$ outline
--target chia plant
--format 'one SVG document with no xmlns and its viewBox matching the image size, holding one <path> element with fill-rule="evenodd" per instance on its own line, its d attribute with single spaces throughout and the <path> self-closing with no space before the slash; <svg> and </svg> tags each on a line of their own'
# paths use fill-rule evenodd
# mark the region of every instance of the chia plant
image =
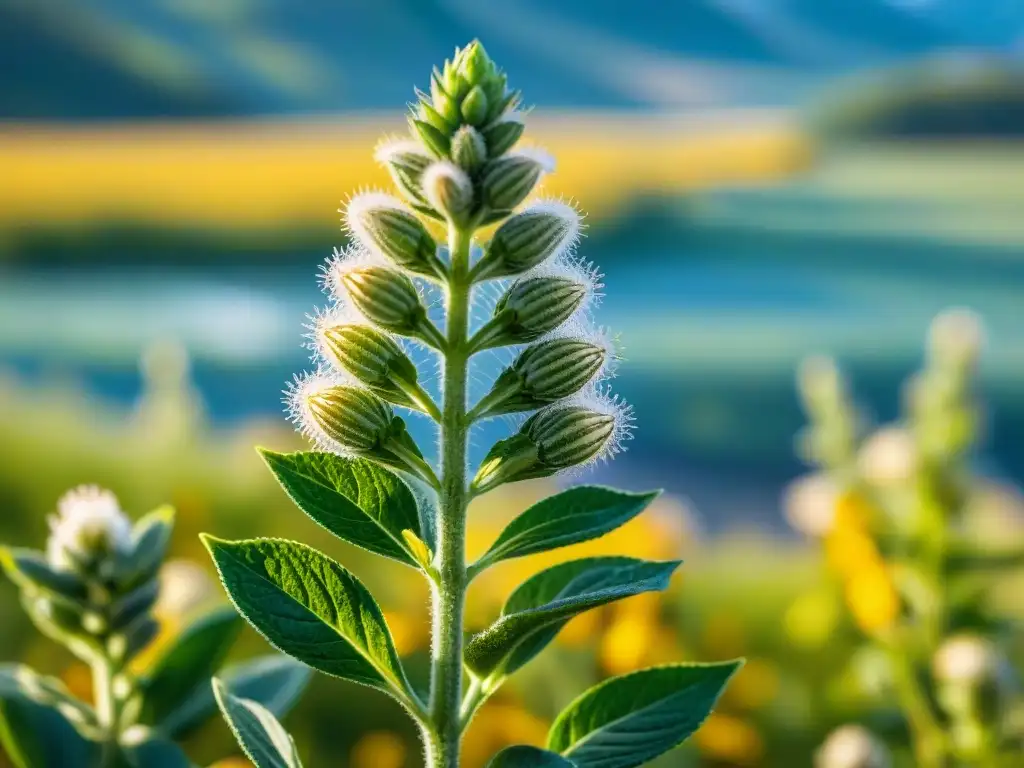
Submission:
<svg viewBox="0 0 1024 768">
<path fill-rule="evenodd" d="M 458 768 L 461 736 L 477 711 L 508 677 L 542 651 L 573 616 L 601 605 L 666 587 L 679 562 L 647 562 L 627 557 L 592 557 L 556 565 L 529 579 L 514 592 L 493 625 L 465 639 L 464 606 L 468 585 L 495 563 L 597 538 L 638 516 L 658 493 L 631 494 L 597 486 L 574 487 L 537 503 L 509 525 L 481 558 L 467 566 L 465 547 L 468 503 L 503 484 L 564 473 L 615 454 L 630 431 L 630 411 L 600 384 L 615 356 L 611 344 L 588 327 L 596 277 L 573 255 L 582 222 L 574 206 L 558 201 L 537 201 L 516 212 L 554 162 L 541 151 L 515 148 L 525 128 L 518 96 L 477 41 L 432 74 L 429 93 L 419 93 L 410 118 L 411 140 L 387 141 L 377 152 L 403 199 L 376 192 L 356 195 L 343 212 L 353 243 L 327 263 L 325 285 L 333 303 L 312 326 L 317 372 L 297 379 L 286 395 L 293 418 L 318 450 L 287 454 L 261 451 L 272 472 L 301 511 L 339 538 L 423 573 L 432 592 L 432 648 L 429 686 L 417 685 L 407 677 L 379 605 L 356 577 L 337 562 L 302 544 L 275 538 L 229 542 L 204 536 L 228 593 L 241 614 L 276 648 L 322 672 L 378 689 L 396 699 L 420 727 L 428 768 Z M 674 664 L 611 679 L 584 693 L 556 718 L 544 749 L 521 744 L 494 755 L 491 767 L 556 766 L 627 768 L 643 764 L 684 741 L 700 726 L 740 661 L 715 664 Z M 260 768 L 300 765 L 294 743 L 278 722 L 227 684 L 217 687 L 222 707 L 245 752 Z M 488 418 L 527 415 L 510 436 L 495 443 L 472 474 L 467 466 L 470 428 Z M 487 350 L 509 351 L 508 364 L 477 403 L 469 402 L 470 361 Z M 439 467 L 426 459 L 395 407 L 431 421 L 439 433 Z M 439 370 L 440 402 L 434 401 L 424 370 Z M 473 236 L 495 224 L 490 240 L 480 247 Z M 413 357 L 436 359 L 417 366 Z"/>
<path fill-rule="evenodd" d="M 810 422 L 801 442 L 805 458 L 822 471 L 803 482 L 804 504 L 793 505 L 793 524 L 822 540 L 827 558 L 866 642 L 858 654 L 881 708 L 897 708 L 909 737 L 913 764 L 922 768 L 1011 765 L 1019 762 L 1024 739 L 1019 719 L 1022 704 L 1020 682 L 1009 660 L 1020 626 L 993 608 L 992 595 L 1008 574 L 1024 566 L 1024 550 L 1017 541 L 1002 546 L 979 537 L 971 513 L 972 501 L 984 485 L 971 463 L 983 433 L 984 411 L 976 392 L 977 365 L 984 335 L 979 321 L 971 312 L 956 310 L 941 314 L 932 325 L 925 366 L 906 383 L 902 419 L 872 430 L 851 399 L 846 382 L 830 360 L 817 359 L 804 366 L 799 387 Z M 845 725 L 833 733 L 817 753 L 819 768 L 886 768 L 909 756 L 898 752 L 902 734 L 874 733 L 859 725 Z"/>
<path fill-rule="evenodd" d="M 0 741 L 15 768 L 187 768 L 193 764 L 176 742 L 217 713 L 210 677 L 222 664 L 243 623 L 229 606 L 202 614 L 170 640 L 150 649 L 161 628 L 152 611 L 160 593 L 160 572 L 172 533 L 173 513 L 166 506 L 143 517 L 133 525 L 112 493 L 88 485 L 72 490 L 60 500 L 45 551 L 0 547 L 0 565 L 19 590 L 23 606 L 37 628 L 91 668 L 93 688 L 91 703 L 75 698 L 58 678 L 44 676 L 24 665 L 0 664 Z M 234 689 L 280 715 L 287 711 L 307 682 L 310 670 L 286 657 L 273 655 L 229 667 L 220 673 Z M 140 669 L 138 663 L 143 652 L 153 659 Z"/>
</svg>

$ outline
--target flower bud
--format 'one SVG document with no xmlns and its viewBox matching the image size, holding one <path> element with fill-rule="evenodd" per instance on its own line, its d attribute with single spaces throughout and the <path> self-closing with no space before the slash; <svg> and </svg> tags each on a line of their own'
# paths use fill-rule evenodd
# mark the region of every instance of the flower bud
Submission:
<svg viewBox="0 0 1024 768">
<path fill-rule="evenodd" d="M 451 147 L 451 156 L 453 161 L 464 170 L 471 173 L 477 170 L 488 158 L 488 147 L 482 134 L 470 125 L 464 125 L 457 130 L 452 138 Z"/>
<path fill-rule="evenodd" d="M 414 142 L 392 142 L 379 148 L 375 158 L 387 168 L 395 184 L 408 201 L 420 206 L 427 206 L 428 202 L 423 192 L 421 180 L 424 171 L 435 160 L 432 156 L 423 152 L 419 145 Z"/>
<path fill-rule="evenodd" d="M 459 121 L 459 106 L 453 95 L 448 93 L 443 84 L 443 75 L 435 68 L 431 76 L 430 99 L 435 110 L 448 122 L 456 125 Z"/>
<path fill-rule="evenodd" d="M 366 454 L 380 448 L 388 439 L 394 415 L 390 407 L 379 398 L 365 390 L 353 386 L 337 385 L 307 394 L 306 406 L 317 425 L 328 437 L 342 447 L 358 454 Z"/>
<path fill-rule="evenodd" d="M 484 203 L 496 211 L 510 211 L 526 199 L 544 173 L 553 171 L 553 161 L 547 156 L 538 157 L 531 153 L 520 152 L 506 155 L 490 161 L 484 168 L 481 183 Z"/>
<path fill-rule="evenodd" d="M 833 527 L 836 516 L 836 509 L 840 496 L 840 489 L 829 475 L 821 472 L 800 477 L 789 485 L 785 492 L 783 506 L 786 519 L 794 529 L 809 536 L 823 538 Z"/>
<path fill-rule="evenodd" d="M 552 407 L 536 414 L 527 421 L 521 432 L 529 436 L 537 446 L 539 460 L 545 467 L 555 471 L 583 464 L 598 456 L 605 448 L 615 432 L 616 420 L 613 414 L 598 412 L 579 405 Z"/>
<path fill-rule="evenodd" d="M 578 236 L 580 224 L 579 214 L 570 205 L 554 202 L 544 202 L 532 206 L 523 212 L 511 217 L 498 228 L 489 244 L 485 255 L 475 269 L 474 279 L 478 280 L 520 274 L 535 267 L 571 246 Z"/>
<path fill-rule="evenodd" d="M 429 123 L 418 119 L 410 119 L 410 125 L 413 131 L 425 147 L 434 157 L 443 158 L 449 155 L 451 146 L 448 134 Z"/>
<path fill-rule="evenodd" d="M 403 207 L 397 199 L 385 194 L 372 193 L 354 197 L 347 207 L 347 225 L 365 246 L 373 248 L 400 267 L 416 273 L 433 276 L 443 273 L 443 268 L 436 256 L 437 245 L 419 219 Z"/>
<path fill-rule="evenodd" d="M 49 519 L 51 533 L 47 543 L 47 553 L 50 564 L 57 570 L 72 571 L 84 567 L 90 570 L 96 569 L 105 561 L 126 555 L 132 548 L 131 523 L 120 507 L 116 497 L 110 492 L 94 486 L 81 486 L 70 491 L 59 500 L 57 514 Z"/>
<path fill-rule="evenodd" d="M 314 375 L 298 383 L 289 391 L 289 398 L 292 415 L 304 432 L 321 445 L 335 451 L 363 456 L 418 476 L 428 482 L 436 483 L 436 478 L 406 429 L 405 422 L 393 413 L 391 407 L 374 394 L 361 388 L 332 382 L 329 378 Z"/>
<path fill-rule="evenodd" d="M 488 113 L 488 99 L 482 87 L 476 84 L 469 92 L 463 100 L 461 104 L 461 114 L 463 119 L 469 124 L 473 126 L 479 126 L 486 120 Z"/>
<path fill-rule="evenodd" d="M 423 175 L 423 188 L 430 204 L 434 209 L 453 222 L 464 223 L 473 206 L 473 185 L 468 175 L 459 166 L 447 161 L 440 161 L 431 165 Z"/>
<path fill-rule="evenodd" d="M 480 42 L 475 40 L 456 54 L 455 62 L 456 70 L 471 86 L 478 86 L 486 83 L 497 75 L 496 68 Z"/>
<path fill-rule="evenodd" d="M 832 732 L 815 755 L 815 768 L 888 768 L 891 764 L 891 759 L 884 745 L 865 729 L 855 725 L 845 725 Z"/>
<path fill-rule="evenodd" d="M 480 331 L 474 339 L 474 347 L 477 351 L 493 347 L 531 342 L 556 329 L 571 317 L 581 305 L 588 292 L 587 286 L 565 277 L 547 276 L 516 281 L 498 300 L 491 320 Z"/>
<path fill-rule="evenodd" d="M 522 135 L 525 127 L 523 121 L 517 116 L 511 114 L 483 128 L 482 133 L 487 149 L 487 153 L 490 158 L 497 158 L 509 151 L 518 141 Z"/>
<path fill-rule="evenodd" d="M 408 407 L 419 408 L 419 404 L 411 398 L 409 392 L 417 390 L 418 370 L 399 345 L 387 334 L 365 325 L 346 324 L 326 327 L 319 332 L 324 350 L 333 362 L 371 389 L 377 395 L 391 402 Z"/>
<path fill-rule="evenodd" d="M 514 363 L 497 378 L 491 390 L 474 409 L 474 417 L 479 418 L 540 408 L 577 393 L 597 375 L 608 357 L 606 348 L 578 339 L 563 338 L 550 340 L 528 348 L 521 353 Z"/>
<path fill-rule="evenodd" d="M 345 272 L 341 277 L 341 283 L 356 306 L 370 321 L 387 330 L 404 335 L 417 335 L 421 330 L 427 315 L 414 284 L 407 276 L 395 270 L 377 266 L 368 266 Z"/>
</svg>

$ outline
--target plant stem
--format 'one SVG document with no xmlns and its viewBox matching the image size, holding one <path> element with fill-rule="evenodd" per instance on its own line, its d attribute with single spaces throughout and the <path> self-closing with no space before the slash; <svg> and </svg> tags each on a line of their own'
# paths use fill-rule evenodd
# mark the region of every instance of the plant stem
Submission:
<svg viewBox="0 0 1024 768">
<path fill-rule="evenodd" d="M 451 226 L 449 230 L 449 248 L 451 255 L 447 302 L 447 317 L 443 403 L 441 425 L 442 473 L 439 503 L 440 519 L 438 528 L 437 567 L 439 578 L 433 588 L 433 646 L 429 710 L 433 731 L 428 739 L 427 760 L 429 768 L 457 768 L 459 764 L 460 718 L 462 679 L 463 611 L 467 583 L 465 561 L 465 528 L 468 497 L 466 482 L 466 448 L 467 444 L 466 385 L 469 356 L 467 333 L 471 283 L 468 277 L 468 268 L 471 231 Z"/>
<path fill-rule="evenodd" d="M 922 768 L 943 768 L 945 764 L 945 738 L 942 728 L 935 718 L 931 705 L 917 677 L 917 673 L 905 647 L 890 647 L 890 656 L 895 672 L 895 687 L 910 726 L 917 767 Z"/>
<path fill-rule="evenodd" d="M 100 768 L 106 768 L 115 765 L 117 754 L 119 712 L 113 688 L 113 682 L 116 673 L 109 658 L 98 656 L 92 663 L 92 672 L 94 695 L 94 708 L 98 722 L 103 731 L 104 737 L 101 750 Z"/>
</svg>

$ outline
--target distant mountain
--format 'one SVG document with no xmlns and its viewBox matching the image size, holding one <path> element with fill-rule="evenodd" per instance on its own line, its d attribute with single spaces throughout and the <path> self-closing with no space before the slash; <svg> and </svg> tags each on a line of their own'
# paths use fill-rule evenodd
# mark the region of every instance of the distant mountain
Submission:
<svg viewBox="0 0 1024 768">
<path fill-rule="evenodd" d="M 915 57 L 945 48 L 980 44 L 1006 48 L 1020 38 L 1024 15 L 1017 0 L 546 0 L 375 0 L 369 3 L 352 0 L 73 0 L 0 0 L 0 118 L 67 119 L 215 115 L 265 115 L 387 109 L 412 98 L 411 76 L 425 84 L 425 65 L 449 55 L 454 47 L 478 35 L 536 105 L 545 107 L 672 108 L 790 102 L 830 75 Z"/>
</svg>

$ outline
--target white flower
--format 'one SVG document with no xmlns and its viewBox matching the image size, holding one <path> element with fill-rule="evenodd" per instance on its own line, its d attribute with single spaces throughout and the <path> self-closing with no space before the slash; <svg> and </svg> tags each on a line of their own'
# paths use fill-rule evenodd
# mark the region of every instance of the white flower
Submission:
<svg viewBox="0 0 1024 768">
<path fill-rule="evenodd" d="M 115 496 L 110 492 L 95 486 L 82 485 L 68 492 L 59 500 L 57 514 L 50 517 L 49 523 L 51 532 L 47 545 L 48 558 L 52 566 L 60 570 L 72 570 L 79 561 L 88 561 L 98 556 L 129 551 L 132 539 L 132 528 L 129 519 L 121 509 Z"/>
<path fill-rule="evenodd" d="M 834 523 L 835 511 L 839 496 L 839 488 L 829 476 L 823 473 L 815 473 L 797 479 L 786 489 L 783 504 L 784 512 L 787 520 L 794 529 L 809 536 L 822 537 L 832 529 Z"/>
<path fill-rule="evenodd" d="M 947 682 L 977 685 L 995 676 L 998 666 L 997 651 L 987 639 L 978 636 L 965 634 L 953 637 L 945 641 L 935 654 L 933 661 L 933 670 L 937 679 Z"/>
<path fill-rule="evenodd" d="M 845 725 L 832 732 L 815 755 L 815 768 L 887 768 L 891 764 L 889 756 L 885 748 L 868 730 L 856 725 Z"/>
<path fill-rule="evenodd" d="M 879 429 L 862 446 L 858 460 L 860 470 L 865 480 L 877 486 L 889 486 L 903 484 L 909 482 L 917 471 L 919 458 L 917 446 L 913 435 L 904 428 L 892 426 Z"/>
<path fill-rule="evenodd" d="M 985 330 L 981 318 L 972 310 L 964 308 L 954 308 L 943 312 L 935 318 L 929 330 L 929 344 L 931 352 L 939 359 L 957 366 L 971 366 L 976 362 L 985 341 Z"/>
</svg>

